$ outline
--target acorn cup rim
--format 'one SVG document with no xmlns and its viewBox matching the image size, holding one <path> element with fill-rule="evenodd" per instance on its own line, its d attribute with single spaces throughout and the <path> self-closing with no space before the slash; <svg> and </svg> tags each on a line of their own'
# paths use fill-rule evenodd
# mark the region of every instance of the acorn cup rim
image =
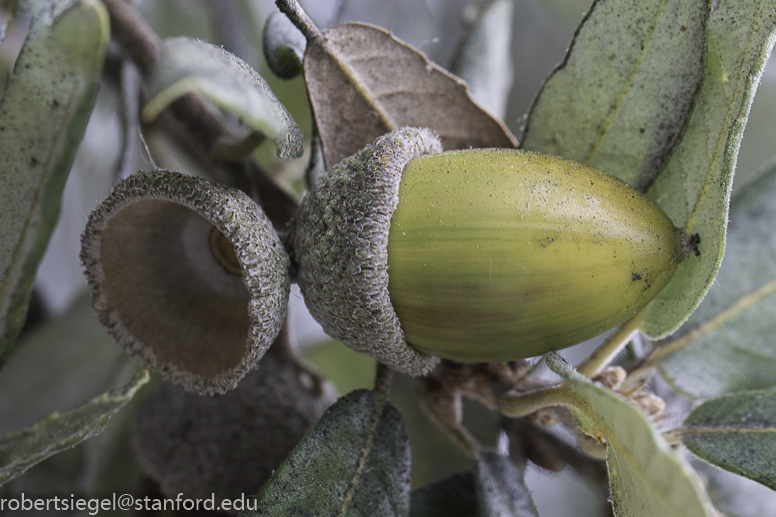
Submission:
<svg viewBox="0 0 776 517">
<path fill-rule="evenodd" d="M 105 199 L 98 204 L 89 216 L 81 238 L 81 260 L 92 294 L 92 306 L 113 339 L 132 357 L 139 357 L 143 366 L 159 371 L 164 379 L 181 386 L 188 391 L 205 395 L 222 394 L 234 388 L 247 373 L 255 368 L 280 331 L 286 315 L 290 285 L 289 272 L 289 259 L 278 236 L 269 220 L 258 205 L 242 191 L 213 183 L 205 179 L 167 170 L 158 169 L 153 171 L 140 171 L 119 182 Z M 113 308 L 108 294 L 102 287 L 105 281 L 105 273 L 101 257 L 103 233 L 112 219 L 128 207 L 147 201 L 162 201 L 185 207 L 197 214 L 223 234 L 232 245 L 240 266 L 241 277 L 250 299 L 248 306 L 248 330 L 245 343 L 245 352 L 238 363 L 214 375 L 205 376 L 170 362 L 162 363 L 151 345 L 145 343 L 133 334 L 122 319 L 121 314 Z M 253 215 L 251 228 L 246 230 L 243 214 L 247 211 Z M 274 277 L 270 279 L 256 273 L 269 268 Z M 265 253 L 257 252 L 257 244 Z"/>
</svg>

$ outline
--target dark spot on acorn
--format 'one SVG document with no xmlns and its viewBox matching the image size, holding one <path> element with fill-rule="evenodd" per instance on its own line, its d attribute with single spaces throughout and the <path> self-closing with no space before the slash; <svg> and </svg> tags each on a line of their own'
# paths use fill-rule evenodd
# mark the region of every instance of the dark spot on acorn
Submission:
<svg viewBox="0 0 776 517">
<path fill-rule="evenodd" d="M 639 273 L 635 272 L 633 272 L 632 275 L 632 281 L 638 281 L 642 279 L 643 277 L 643 275 Z"/>
<path fill-rule="evenodd" d="M 701 254 L 699 247 L 701 241 L 700 234 L 696 233 L 691 235 L 689 241 L 690 245 L 690 249 L 694 251 L 695 256 L 700 256 Z"/>
</svg>

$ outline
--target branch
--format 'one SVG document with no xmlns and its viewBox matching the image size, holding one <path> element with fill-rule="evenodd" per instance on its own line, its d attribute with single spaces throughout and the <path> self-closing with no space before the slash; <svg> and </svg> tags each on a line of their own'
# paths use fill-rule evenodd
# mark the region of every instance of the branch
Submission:
<svg viewBox="0 0 776 517">
<path fill-rule="evenodd" d="M 309 45 L 324 46 L 324 40 L 323 35 L 299 4 L 297 0 L 276 0 L 276 4 L 279 10 L 285 14 L 289 19 L 305 36 Z"/>
<path fill-rule="evenodd" d="M 583 362 L 577 369 L 579 373 L 591 378 L 598 374 L 602 369 L 606 367 L 625 346 L 639 329 L 641 322 L 641 313 L 624 324 L 602 344 L 594 351 L 592 355 Z"/>
<path fill-rule="evenodd" d="M 560 405 L 570 405 L 571 403 L 568 392 L 562 384 L 550 387 L 540 389 L 526 393 L 509 392 L 503 395 L 499 399 L 499 410 L 505 416 L 514 418 L 523 417 L 543 408 Z"/>
</svg>

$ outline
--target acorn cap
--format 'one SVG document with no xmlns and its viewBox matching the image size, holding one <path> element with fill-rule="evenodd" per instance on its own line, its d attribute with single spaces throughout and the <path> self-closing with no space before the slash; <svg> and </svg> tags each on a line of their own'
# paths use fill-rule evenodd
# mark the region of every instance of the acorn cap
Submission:
<svg viewBox="0 0 776 517">
<path fill-rule="evenodd" d="M 419 352 L 407 344 L 388 292 L 387 244 L 392 215 L 398 203 L 399 186 L 405 165 L 416 156 L 443 151 L 441 142 L 430 129 L 402 128 L 378 138 L 376 142 L 336 165 L 324 176 L 319 179 L 302 201 L 289 236 L 298 270 L 297 279 L 309 310 L 328 334 L 355 350 L 369 354 L 393 369 L 414 376 L 428 374 L 438 363 L 440 359 Z"/>
<path fill-rule="evenodd" d="M 336 399 L 333 387 L 289 354 L 276 353 L 274 345 L 266 355 L 260 368 L 248 374 L 235 389 L 226 394 L 209 397 L 198 396 L 166 383 L 141 403 L 134 416 L 132 442 L 143 471 L 158 483 L 163 494 L 172 498 L 181 493 L 190 499 L 215 497 L 218 501 L 253 496 L 285 459 L 304 435 Z"/>
<path fill-rule="evenodd" d="M 223 393 L 233 388 L 246 373 L 255 367 L 280 330 L 286 314 L 289 289 L 288 258 L 271 224 L 260 208 L 241 191 L 212 184 L 205 180 L 168 171 L 137 173 L 120 182 L 106 199 L 91 213 L 82 238 L 81 258 L 93 291 L 93 306 L 112 337 L 131 355 L 140 357 L 145 366 L 159 371 L 165 379 L 200 393 Z"/>
</svg>

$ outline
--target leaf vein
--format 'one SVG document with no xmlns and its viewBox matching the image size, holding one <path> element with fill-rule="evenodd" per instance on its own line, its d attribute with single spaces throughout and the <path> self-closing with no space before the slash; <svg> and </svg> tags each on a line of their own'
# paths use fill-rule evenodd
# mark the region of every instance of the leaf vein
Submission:
<svg viewBox="0 0 776 517">
<path fill-rule="evenodd" d="M 613 127 L 615 118 L 620 111 L 634 83 L 640 69 L 648 47 L 656 31 L 666 7 L 668 0 L 664 0 L 656 16 L 653 24 L 647 37 L 643 42 L 641 50 L 634 66 L 625 83 L 619 93 L 617 98 L 590 149 L 582 162 L 591 165 L 600 148 L 605 137 Z"/>
<path fill-rule="evenodd" d="M 351 66 L 337 55 L 326 42 L 322 46 L 324 51 L 332 61 L 346 77 L 357 91 L 378 114 L 380 118 L 386 125 L 389 131 L 397 128 L 397 124 L 384 108 L 381 104 L 377 103 L 375 98 L 371 95 L 368 86 L 363 82 L 361 78 Z"/>
</svg>

